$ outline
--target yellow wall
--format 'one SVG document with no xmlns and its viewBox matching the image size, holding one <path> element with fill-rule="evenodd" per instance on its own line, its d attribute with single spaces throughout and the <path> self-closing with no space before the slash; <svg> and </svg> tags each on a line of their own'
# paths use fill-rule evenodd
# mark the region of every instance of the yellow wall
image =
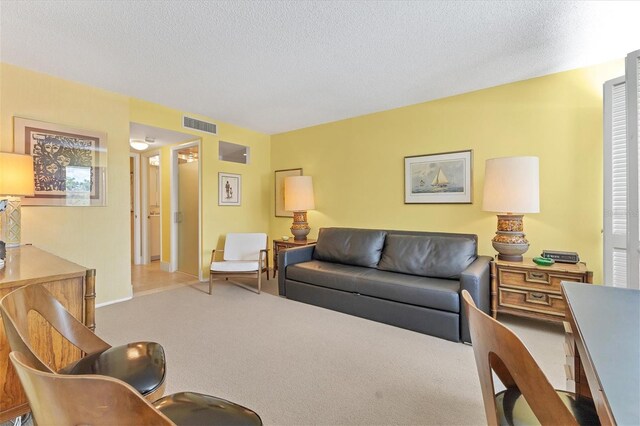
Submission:
<svg viewBox="0 0 640 426">
<path fill-rule="evenodd" d="M 97 270 L 97 304 L 131 297 L 130 239 L 129 128 L 130 121 L 188 133 L 181 125 L 183 112 L 6 64 L 0 64 L 0 151 L 13 152 L 13 117 L 16 116 L 104 132 L 108 134 L 108 182 L 106 207 L 23 207 L 22 230 L 22 243 L 31 243 L 74 262 Z M 201 159 L 203 186 L 203 226 L 202 249 L 203 269 L 207 268 L 211 248 L 220 247 L 226 232 L 268 232 L 271 176 L 269 136 L 189 113 L 189 115 L 218 123 L 218 136 L 191 131 L 195 138 L 202 138 Z M 238 207 L 218 207 L 217 202 L 217 175 L 219 171 L 242 174 L 242 205 Z M 170 218 L 169 159 L 168 147 L 160 150 L 163 169 L 162 183 L 163 211 L 163 261 L 169 262 L 169 222 Z M 251 146 L 251 163 L 247 165 L 218 161 L 218 139 Z"/>
<path fill-rule="evenodd" d="M 191 117 L 216 122 L 218 134 L 212 135 L 183 128 L 181 124 L 183 112 L 141 100 L 131 99 L 131 121 L 190 134 L 201 138 L 200 164 L 202 168 L 202 247 L 201 251 L 203 272 L 207 272 L 211 249 L 222 248 L 224 235 L 229 232 L 268 232 L 269 226 L 271 191 L 270 136 L 190 113 Z M 171 218 L 170 201 L 170 148 L 165 147 L 161 149 L 162 172 L 162 243 L 162 262 L 168 262 L 170 258 L 170 222 Z M 242 175 L 241 206 L 218 206 L 218 172 L 236 173 Z M 218 160 L 218 140 L 250 146 L 250 163 L 246 165 Z"/>
<path fill-rule="evenodd" d="M 97 303 L 131 297 L 130 261 L 129 164 L 129 98 L 87 86 L 59 79 L 6 64 L 0 64 L 0 151 L 13 151 L 13 117 L 17 116 L 107 133 L 108 143 L 107 207 L 58 207 L 26 206 L 22 208 L 22 243 L 30 243 L 83 266 L 96 269 Z"/>
<path fill-rule="evenodd" d="M 308 213 L 313 237 L 322 226 L 344 226 L 474 233 L 479 235 L 479 253 L 491 255 L 495 253 L 490 242 L 496 227 L 496 215 L 481 210 L 485 160 L 494 157 L 531 155 L 540 157 L 541 213 L 525 215 L 525 230 L 531 245 L 527 255 L 536 256 L 544 249 L 576 251 L 594 272 L 596 283 L 602 279 L 602 82 L 625 73 L 623 61 L 555 74 L 434 101 L 271 136 L 272 166 L 274 170 L 302 167 L 305 175 L 313 176 L 317 209 Z M 473 149 L 473 205 L 404 204 L 403 187 L 404 156 L 408 156 Z M 271 216 L 271 237 L 289 235 L 290 219 Z"/>
<path fill-rule="evenodd" d="M 191 132 L 202 139 L 201 157 L 203 193 L 203 242 L 200 250 L 205 270 L 212 247 L 220 247 L 225 233 L 235 231 L 269 231 L 271 238 L 289 234 L 291 219 L 274 217 L 273 170 L 300 167 L 314 178 L 317 209 L 309 214 L 313 237 L 321 226 L 345 226 L 466 232 L 479 234 L 481 254 L 493 254 L 490 241 L 495 230 L 495 215 L 481 210 L 484 163 L 487 158 L 514 155 L 535 155 L 540 157 L 541 186 L 541 213 L 526 215 L 525 226 L 531 244 L 530 255 L 536 255 L 544 248 L 578 251 L 600 282 L 602 265 L 602 108 L 601 89 L 603 81 L 623 74 L 623 62 L 617 62 L 561 73 L 434 101 L 277 135 L 270 136 L 202 117 L 218 124 L 219 135 Z M 30 242 L 82 265 L 97 269 L 98 304 L 131 296 L 129 213 L 129 121 L 189 133 L 180 126 L 183 112 L 9 65 L 0 65 L 0 151 L 13 151 L 13 116 L 18 116 L 108 133 L 108 205 L 104 207 L 23 207 L 23 242 Z M 465 149 L 474 149 L 473 205 L 403 205 L 403 157 Z M 217 206 L 217 175 L 219 171 L 242 174 L 242 207 Z M 251 164 L 244 165 L 217 160 L 218 139 L 251 146 Z M 169 261 L 169 206 L 168 151 L 163 148 L 163 261 Z"/>
</svg>

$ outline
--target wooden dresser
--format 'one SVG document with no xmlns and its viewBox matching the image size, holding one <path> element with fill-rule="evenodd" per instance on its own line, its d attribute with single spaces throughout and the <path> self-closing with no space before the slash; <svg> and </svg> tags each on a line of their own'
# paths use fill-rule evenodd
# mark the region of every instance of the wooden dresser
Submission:
<svg viewBox="0 0 640 426">
<path fill-rule="evenodd" d="M 592 283 L 592 272 L 588 271 L 584 263 L 573 264 L 557 263 L 550 266 L 540 266 L 534 263 L 531 258 L 526 258 L 521 262 L 513 262 L 498 260 L 493 260 L 491 268 L 492 279 L 491 286 L 491 300 L 492 314 L 495 319 L 498 313 L 503 313 L 557 322 L 562 322 L 565 318 L 566 306 L 560 286 L 561 281 Z"/>
<path fill-rule="evenodd" d="M 77 318 L 90 328 L 95 330 L 95 270 L 85 268 L 30 245 L 8 249 L 5 267 L 0 270 L 0 298 L 17 288 L 37 283 L 42 284 Z M 0 317 L 0 423 L 29 412 L 29 407 L 18 378 L 8 358 L 10 350 L 4 331 L 4 326 Z M 31 311 L 29 327 L 35 342 L 34 349 L 56 369 L 60 368 L 82 357 L 81 351 L 63 338 L 37 313 Z"/>
</svg>

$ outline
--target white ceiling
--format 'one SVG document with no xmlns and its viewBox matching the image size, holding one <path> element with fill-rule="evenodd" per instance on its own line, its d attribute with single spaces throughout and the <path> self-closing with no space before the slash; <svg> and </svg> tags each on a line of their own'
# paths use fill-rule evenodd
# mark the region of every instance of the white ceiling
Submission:
<svg viewBox="0 0 640 426">
<path fill-rule="evenodd" d="M 0 1 L 0 60 L 6 62 L 162 104 L 270 134 L 407 105 L 623 57 L 627 52 L 640 48 L 640 2 L 510 1 L 199 1 Z"/>
</svg>

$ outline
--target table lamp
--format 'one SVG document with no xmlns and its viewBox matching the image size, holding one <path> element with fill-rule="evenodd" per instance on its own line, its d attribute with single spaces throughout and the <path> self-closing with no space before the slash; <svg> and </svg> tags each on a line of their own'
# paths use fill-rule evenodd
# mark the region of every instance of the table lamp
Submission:
<svg viewBox="0 0 640 426">
<path fill-rule="evenodd" d="M 292 211 L 294 215 L 292 227 L 290 228 L 295 240 L 302 241 L 306 240 L 310 230 L 307 220 L 307 210 L 314 209 L 315 207 L 313 190 L 312 177 L 308 176 L 292 176 L 285 178 L 284 186 L 284 206 L 285 210 Z"/>
<path fill-rule="evenodd" d="M 0 211 L 4 211 L 2 218 L 2 238 L 6 244 L 6 247 L 14 247 L 20 245 L 21 228 L 21 196 L 34 195 L 34 180 L 33 157 L 29 155 L 0 152 Z"/>
<path fill-rule="evenodd" d="M 529 244 L 523 232 L 523 213 L 539 213 L 539 161 L 537 157 L 505 157 L 486 160 L 483 205 L 483 211 L 499 212 L 496 236 L 492 239 L 492 245 L 498 253 L 498 259 L 518 262 L 523 260 L 523 254 L 528 250 Z"/>
</svg>

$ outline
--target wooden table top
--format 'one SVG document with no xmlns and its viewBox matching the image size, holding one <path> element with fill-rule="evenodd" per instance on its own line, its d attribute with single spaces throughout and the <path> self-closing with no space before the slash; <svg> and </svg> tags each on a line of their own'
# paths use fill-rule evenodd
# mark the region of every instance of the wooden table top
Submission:
<svg viewBox="0 0 640 426">
<path fill-rule="evenodd" d="M 5 267 L 0 270 L 0 287 L 7 286 L 12 286 L 16 284 L 22 284 L 53 281 L 51 279 L 61 279 L 79 276 L 85 276 L 87 268 L 81 266 L 61 258 L 36 247 L 29 245 L 25 245 L 12 248 L 7 248 L 6 252 Z"/>
</svg>

